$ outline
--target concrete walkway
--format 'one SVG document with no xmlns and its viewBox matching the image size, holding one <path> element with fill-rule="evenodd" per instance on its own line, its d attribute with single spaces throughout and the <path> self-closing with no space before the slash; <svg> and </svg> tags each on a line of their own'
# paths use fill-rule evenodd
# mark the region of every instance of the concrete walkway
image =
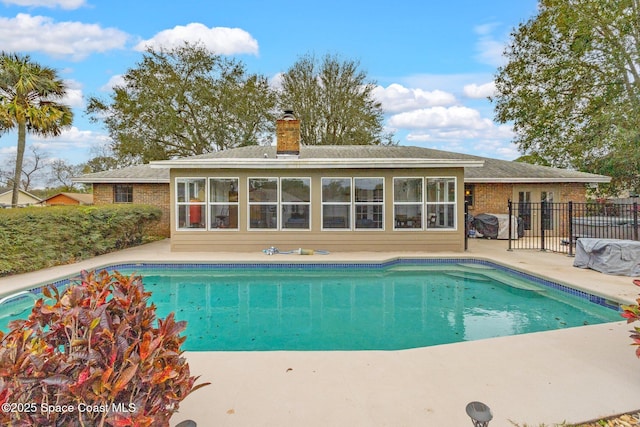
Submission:
<svg viewBox="0 0 640 427">
<path fill-rule="evenodd" d="M 400 351 L 308 352 L 186 352 L 192 373 L 213 384 L 197 391 L 182 402 L 179 413 L 174 416 L 174 423 L 191 418 L 201 426 L 457 426 L 473 425 L 464 410 L 468 402 L 478 400 L 490 406 L 494 415 L 491 427 L 513 426 L 512 422 L 536 427 L 540 424 L 573 423 L 640 409 L 640 359 L 636 358 L 628 336 L 632 325 L 616 323 Z M 573 259 L 564 255 L 534 251 L 506 251 L 506 241 L 471 240 L 468 253 L 340 253 L 318 256 L 279 255 L 269 256 L 259 253 L 170 253 L 167 240 L 99 257 L 76 264 L 0 279 L 0 293 L 5 294 L 78 272 L 114 263 L 138 261 L 216 261 L 309 262 L 378 261 L 400 256 L 441 257 L 449 256 L 482 258 L 531 272 L 624 303 L 634 303 L 640 290 L 631 283 L 632 278 L 612 276 L 572 267 Z"/>
</svg>

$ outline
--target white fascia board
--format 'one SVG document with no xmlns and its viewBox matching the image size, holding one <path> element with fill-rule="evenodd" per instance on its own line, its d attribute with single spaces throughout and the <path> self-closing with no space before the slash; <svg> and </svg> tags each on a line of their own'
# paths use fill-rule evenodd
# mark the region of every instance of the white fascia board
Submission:
<svg viewBox="0 0 640 427">
<path fill-rule="evenodd" d="M 528 177 L 498 178 L 469 178 L 465 177 L 464 182 L 467 183 L 609 183 L 612 179 L 610 177 L 602 176 L 597 176 L 595 177 L 558 177 L 554 178 L 546 177 L 544 178 Z"/>
<path fill-rule="evenodd" d="M 92 183 L 99 184 L 106 183 L 104 184 L 119 183 L 169 183 L 170 181 L 168 178 L 164 179 L 146 178 L 93 178 L 95 179 L 78 177 L 79 178 L 72 178 L 71 181 L 75 183 Z"/>
<path fill-rule="evenodd" d="M 183 159 L 156 161 L 150 163 L 151 168 L 194 169 L 364 169 L 419 168 L 479 167 L 484 165 L 484 160 L 428 159 L 395 158 L 341 159 L 250 159 L 220 158 L 218 159 Z"/>
</svg>

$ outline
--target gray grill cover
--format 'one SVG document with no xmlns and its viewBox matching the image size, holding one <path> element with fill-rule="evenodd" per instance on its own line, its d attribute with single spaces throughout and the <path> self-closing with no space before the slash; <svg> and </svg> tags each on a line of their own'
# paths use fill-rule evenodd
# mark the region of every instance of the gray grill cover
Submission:
<svg viewBox="0 0 640 427">
<path fill-rule="evenodd" d="M 640 276 L 640 242 L 628 240 L 610 239 L 578 238 L 576 245 L 576 253 L 573 266 L 581 268 L 590 268 L 603 273 L 614 275 Z"/>
</svg>

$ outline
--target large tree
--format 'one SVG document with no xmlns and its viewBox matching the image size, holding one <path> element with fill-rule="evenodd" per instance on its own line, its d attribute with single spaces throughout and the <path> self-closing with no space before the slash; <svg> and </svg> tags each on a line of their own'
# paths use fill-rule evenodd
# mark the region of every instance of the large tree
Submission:
<svg viewBox="0 0 640 427">
<path fill-rule="evenodd" d="M 359 62 L 354 60 L 342 60 L 334 55 L 327 54 L 321 60 L 312 55 L 301 56 L 282 76 L 282 87 L 278 94 L 280 109 L 292 109 L 301 122 L 301 135 L 302 143 L 308 145 L 365 145 L 394 144 L 392 135 L 384 131 L 383 122 L 384 118 L 381 103 L 376 100 L 373 94 L 375 82 L 368 80 L 366 73 L 361 70 Z"/>
<path fill-rule="evenodd" d="M 242 63 L 214 54 L 201 45 L 187 43 L 171 49 L 149 49 L 145 52 L 142 61 L 124 75 L 124 84 L 115 86 L 108 102 L 94 97 L 89 98 L 87 110 L 93 121 L 103 121 L 113 141 L 112 149 L 121 164 L 145 163 L 149 161 L 196 155 L 238 146 L 260 144 L 272 130 L 274 119 L 272 115 L 275 104 L 275 98 L 265 77 L 248 73 Z"/>
<path fill-rule="evenodd" d="M 496 120 L 503 123 L 512 122 L 516 133 L 515 142 L 523 154 L 540 157 L 554 166 L 575 168 L 584 171 L 612 175 L 615 184 L 636 191 L 640 190 L 640 18 L 640 0 L 540 0 L 538 14 L 513 31 L 510 43 L 505 52 L 507 64 L 499 69 L 496 79 L 497 95 L 491 99 L 495 102 Z"/>
<path fill-rule="evenodd" d="M 73 117 L 70 107 L 59 102 L 66 93 L 66 87 L 54 69 L 32 62 L 29 56 L 24 56 L 2 52 L 0 56 L 0 133 L 17 128 L 17 151 L 12 186 L 12 207 L 17 206 L 21 179 L 27 132 L 47 136 L 58 136 L 63 130 L 71 125 Z"/>
</svg>

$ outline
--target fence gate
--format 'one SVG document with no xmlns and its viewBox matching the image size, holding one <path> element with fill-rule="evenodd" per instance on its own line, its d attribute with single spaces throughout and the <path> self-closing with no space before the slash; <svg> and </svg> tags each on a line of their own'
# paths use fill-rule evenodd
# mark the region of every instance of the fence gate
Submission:
<svg viewBox="0 0 640 427">
<path fill-rule="evenodd" d="M 509 250 L 518 249 L 535 249 L 574 254 L 576 239 L 581 237 L 613 239 L 639 240 L 638 203 L 624 204 L 602 203 L 578 203 L 570 202 L 566 203 L 544 202 L 536 203 L 526 202 L 513 202 L 509 200 L 508 204 L 509 212 Z M 515 231 L 513 224 L 517 224 Z"/>
</svg>

